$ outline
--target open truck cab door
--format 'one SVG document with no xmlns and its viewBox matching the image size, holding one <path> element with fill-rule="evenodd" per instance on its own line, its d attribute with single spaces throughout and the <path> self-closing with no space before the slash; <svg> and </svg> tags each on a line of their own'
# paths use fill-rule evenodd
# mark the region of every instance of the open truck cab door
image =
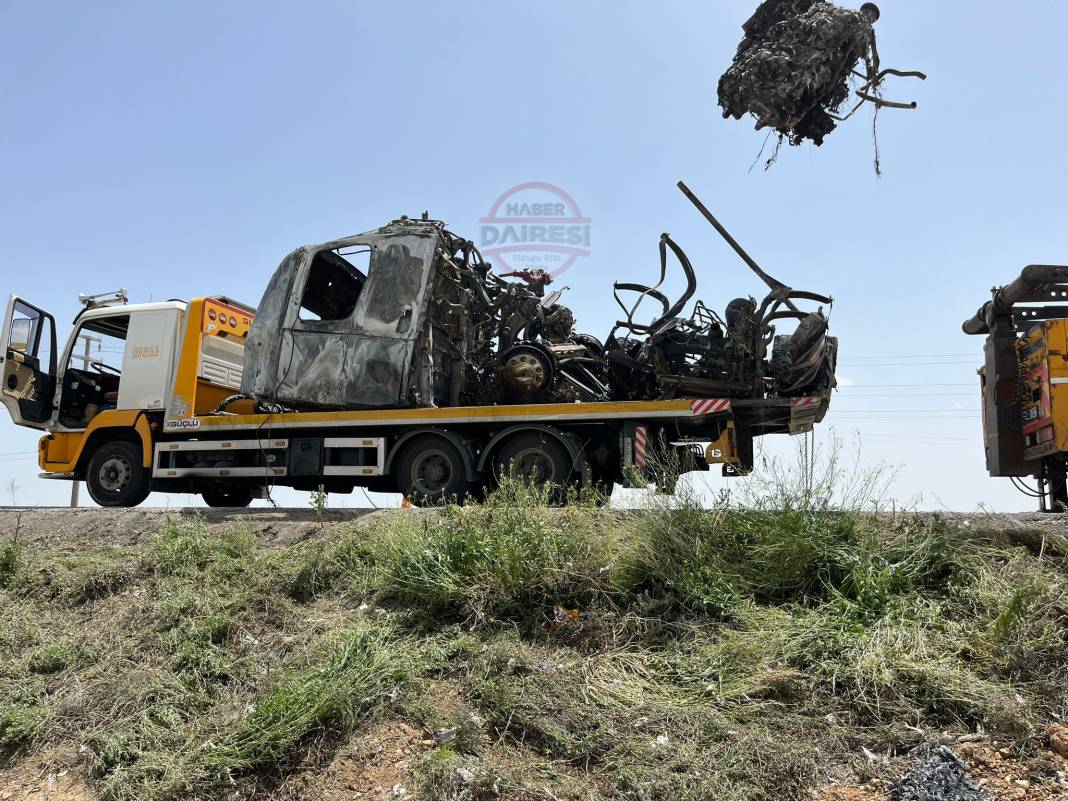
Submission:
<svg viewBox="0 0 1068 801">
<path fill-rule="evenodd" d="M 2 369 L 2 385 L 0 389 L 0 399 L 17 425 L 45 429 L 53 418 L 56 389 L 56 332 L 54 318 L 49 313 L 18 297 L 11 296 L 8 301 L 3 326 L 0 330 L 0 365 Z"/>
</svg>

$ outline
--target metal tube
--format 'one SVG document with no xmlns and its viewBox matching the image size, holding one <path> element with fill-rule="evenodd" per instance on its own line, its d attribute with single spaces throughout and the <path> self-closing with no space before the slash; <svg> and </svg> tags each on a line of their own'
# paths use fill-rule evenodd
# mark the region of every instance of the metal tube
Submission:
<svg viewBox="0 0 1068 801">
<path fill-rule="evenodd" d="M 686 288 L 682 296 L 658 318 L 649 325 L 650 329 L 655 329 L 663 323 L 676 317 L 681 312 L 685 305 L 694 294 L 697 286 L 696 275 L 688 258 L 681 248 L 665 233 L 661 235 L 660 250 L 662 265 L 666 264 L 666 256 L 665 245 L 670 248 L 678 259 L 686 277 Z"/>
<path fill-rule="evenodd" d="M 747 265 L 772 289 L 782 289 L 787 287 L 766 273 L 732 236 L 726 229 L 683 182 L 679 181 L 677 185 L 683 193 Z"/>
<path fill-rule="evenodd" d="M 998 310 L 1006 310 L 1014 304 L 1021 301 L 1042 286 L 1048 284 L 1068 282 L 1068 267 L 1055 265 L 1029 265 L 1022 270 L 1020 276 L 1012 282 L 999 290 L 995 295 L 994 303 Z"/>
<path fill-rule="evenodd" d="M 962 329 L 965 334 L 978 335 L 989 333 L 991 324 L 996 313 L 1008 313 L 1017 302 L 1035 302 L 1045 299 L 1033 297 L 1043 286 L 1068 283 L 1068 266 L 1052 265 L 1028 265 L 1014 281 L 994 291 L 992 300 L 987 302 L 971 317 L 962 324 Z"/>
</svg>

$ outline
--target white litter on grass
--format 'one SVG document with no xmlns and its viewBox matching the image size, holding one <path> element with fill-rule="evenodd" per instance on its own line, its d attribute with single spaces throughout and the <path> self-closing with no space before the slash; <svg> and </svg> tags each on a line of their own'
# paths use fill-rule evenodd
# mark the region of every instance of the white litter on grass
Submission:
<svg viewBox="0 0 1068 801">
<path fill-rule="evenodd" d="M 862 751 L 868 760 L 868 761 L 873 763 L 878 762 L 888 763 L 889 760 L 884 756 L 879 756 L 874 753 L 865 747 L 862 746 Z"/>
</svg>

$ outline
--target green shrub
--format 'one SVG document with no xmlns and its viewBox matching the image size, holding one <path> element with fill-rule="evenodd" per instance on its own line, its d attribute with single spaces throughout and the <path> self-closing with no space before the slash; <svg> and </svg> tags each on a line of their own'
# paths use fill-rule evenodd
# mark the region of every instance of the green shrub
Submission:
<svg viewBox="0 0 1068 801">
<path fill-rule="evenodd" d="M 338 588 L 359 583 L 365 576 L 368 566 L 366 545 L 360 536 L 353 535 L 331 544 L 315 542 L 301 547 L 295 555 L 289 554 L 274 567 L 279 570 L 284 591 L 290 598 L 300 602 L 308 602 L 322 594 L 330 592 Z"/>
<path fill-rule="evenodd" d="M 385 598 L 418 604 L 431 613 L 446 610 L 462 611 L 480 616 L 492 613 L 507 615 L 526 612 L 578 594 L 590 594 L 608 585 L 603 569 L 610 557 L 611 531 L 598 525 L 598 515 L 585 505 L 558 511 L 548 507 L 546 491 L 527 488 L 517 482 L 505 481 L 500 490 L 489 496 L 484 504 L 463 507 L 447 506 L 428 514 L 391 517 L 368 543 L 375 567 L 374 582 Z"/>
<path fill-rule="evenodd" d="M 777 508 L 766 499 L 748 507 L 723 506 L 706 510 L 685 496 L 670 506 L 662 504 L 637 514 L 633 537 L 621 556 L 616 576 L 617 587 L 630 592 L 644 589 L 671 599 L 680 605 L 720 617 L 727 616 L 745 597 L 764 602 L 808 602 L 840 596 L 876 614 L 896 596 L 918 587 L 940 582 L 953 572 L 955 565 L 941 521 L 911 517 L 886 525 L 853 509 L 842 509 L 829 505 Z"/>
<path fill-rule="evenodd" d="M 252 553 L 253 537 L 248 527 L 243 525 L 227 528 L 215 535 L 210 535 L 202 520 L 196 517 L 178 522 L 168 516 L 162 530 L 153 543 L 152 562 L 157 572 L 164 575 L 189 576 L 208 571 L 213 573 L 215 578 L 222 579 L 233 578 L 247 572 L 249 559 Z"/>
<path fill-rule="evenodd" d="M 21 547 L 16 541 L 12 540 L 4 544 L 0 551 L 0 588 L 5 588 L 10 584 L 18 569 L 21 552 Z"/>
<path fill-rule="evenodd" d="M 39 706 L 22 704 L 0 704 L 0 753 L 12 751 L 26 744 L 34 738 L 43 725 L 46 719 L 45 711 Z"/>
<path fill-rule="evenodd" d="M 60 641 L 40 646 L 31 652 L 27 666 L 31 672 L 39 674 L 49 674 L 56 673 L 72 665 L 77 657 L 77 650 L 70 642 Z"/>
</svg>

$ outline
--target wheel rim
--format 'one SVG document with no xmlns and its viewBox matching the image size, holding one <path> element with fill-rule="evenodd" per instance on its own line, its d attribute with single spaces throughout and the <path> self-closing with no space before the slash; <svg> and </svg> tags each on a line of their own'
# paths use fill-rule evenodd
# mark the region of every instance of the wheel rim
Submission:
<svg viewBox="0 0 1068 801">
<path fill-rule="evenodd" d="M 532 391 L 542 388 L 546 382 L 546 373 L 544 364 L 534 355 L 530 353 L 525 352 L 514 355 L 506 361 L 506 370 L 512 381 L 516 386 L 528 391 Z"/>
<path fill-rule="evenodd" d="M 530 448 L 520 451 L 512 457 L 510 464 L 512 473 L 516 477 L 536 483 L 545 483 L 557 481 L 559 477 L 555 476 L 555 466 L 550 456 L 544 451 L 538 448 Z"/>
<path fill-rule="evenodd" d="M 412 489 L 421 495 L 436 495 L 442 493 L 452 482 L 454 469 L 451 459 L 444 451 L 434 449 L 422 452 L 415 460 L 412 466 Z"/>
<path fill-rule="evenodd" d="M 112 493 L 119 493 L 128 487 L 132 478 L 132 469 L 129 462 L 125 458 L 118 456 L 112 456 L 104 461 L 98 472 L 98 483 L 102 490 Z"/>
</svg>

